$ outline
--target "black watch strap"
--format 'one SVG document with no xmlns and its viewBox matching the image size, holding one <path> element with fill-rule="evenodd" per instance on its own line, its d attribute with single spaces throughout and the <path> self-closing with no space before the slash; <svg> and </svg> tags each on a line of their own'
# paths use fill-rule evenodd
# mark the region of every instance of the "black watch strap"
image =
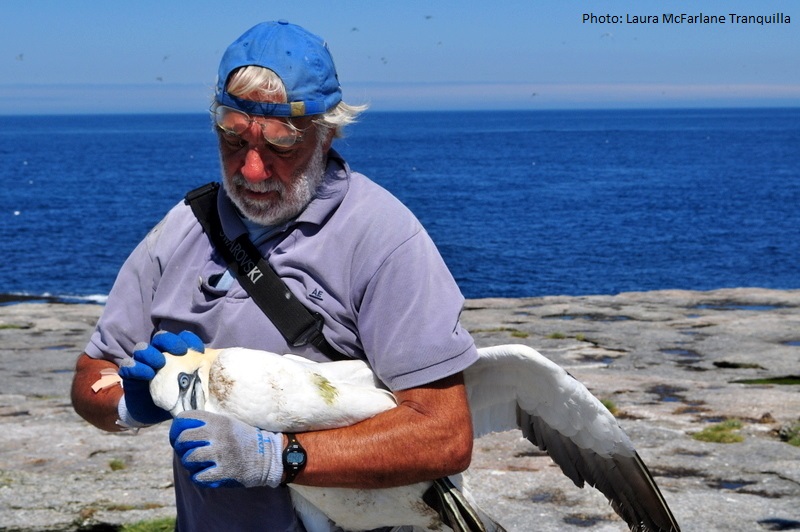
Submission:
<svg viewBox="0 0 800 532">
<path fill-rule="evenodd" d="M 288 440 L 287 446 L 284 450 L 282 456 L 285 478 L 283 484 L 287 484 L 292 482 L 300 471 L 305 467 L 307 459 L 306 451 L 299 442 L 294 433 L 285 433 Z"/>
</svg>

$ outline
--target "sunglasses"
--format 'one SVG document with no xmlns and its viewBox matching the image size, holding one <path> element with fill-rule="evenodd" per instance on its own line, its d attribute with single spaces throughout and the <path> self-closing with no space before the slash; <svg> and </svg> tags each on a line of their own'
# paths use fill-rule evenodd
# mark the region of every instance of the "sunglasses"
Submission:
<svg viewBox="0 0 800 532">
<path fill-rule="evenodd" d="M 290 119 L 264 116 L 258 116 L 254 117 L 236 109 L 226 106 L 220 105 L 211 110 L 216 126 L 222 131 L 228 135 L 239 139 L 243 133 L 251 128 L 253 124 L 258 125 L 266 142 L 276 147 L 283 148 L 289 148 L 302 141 L 304 131 L 293 124 Z"/>
</svg>

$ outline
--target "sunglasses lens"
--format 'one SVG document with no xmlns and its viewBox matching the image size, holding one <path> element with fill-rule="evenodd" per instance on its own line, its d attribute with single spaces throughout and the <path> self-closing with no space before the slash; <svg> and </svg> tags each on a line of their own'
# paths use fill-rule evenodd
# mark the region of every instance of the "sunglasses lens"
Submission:
<svg viewBox="0 0 800 532">
<path fill-rule="evenodd" d="M 266 141 L 274 146 L 287 148 L 302 140 L 301 132 L 291 123 L 280 118 L 259 116 L 253 117 L 235 109 L 224 106 L 218 106 L 214 111 L 215 122 L 219 128 L 228 133 L 242 135 L 254 123 L 259 126 Z"/>
<path fill-rule="evenodd" d="M 214 114 L 215 121 L 217 126 L 224 131 L 233 134 L 240 135 L 247 130 L 251 122 L 251 118 L 246 114 L 237 110 L 224 106 L 220 106 L 215 109 Z"/>
</svg>

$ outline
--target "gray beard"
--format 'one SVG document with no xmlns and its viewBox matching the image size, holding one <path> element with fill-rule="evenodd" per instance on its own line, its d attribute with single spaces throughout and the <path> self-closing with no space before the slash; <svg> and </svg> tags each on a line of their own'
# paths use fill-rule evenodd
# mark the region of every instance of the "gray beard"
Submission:
<svg viewBox="0 0 800 532">
<path fill-rule="evenodd" d="M 239 173 L 229 178 L 223 177 L 223 186 L 230 199 L 243 215 L 251 221 L 264 226 L 272 226 L 281 224 L 297 216 L 304 210 L 314 197 L 317 189 L 323 181 L 325 170 L 325 159 L 321 144 L 319 141 L 314 153 L 305 168 L 298 169 L 292 176 L 291 183 L 288 187 L 282 182 L 275 179 L 269 179 L 256 184 L 248 183 Z M 243 194 L 243 189 L 259 192 L 277 191 L 279 195 L 279 200 L 255 201 Z"/>
</svg>

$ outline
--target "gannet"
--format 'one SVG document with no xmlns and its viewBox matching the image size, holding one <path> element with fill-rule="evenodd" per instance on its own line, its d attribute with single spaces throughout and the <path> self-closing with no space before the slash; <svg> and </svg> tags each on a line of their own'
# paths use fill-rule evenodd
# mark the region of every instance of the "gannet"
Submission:
<svg viewBox="0 0 800 532">
<path fill-rule="evenodd" d="M 502 345 L 478 349 L 480 359 L 463 372 L 471 412 L 475 438 L 494 432 L 517 430 L 551 458 L 579 488 L 587 483 L 605 494 L 616 513 L 635 531 L 679 531 L 679 527 L 657 485 L 629 439 L 612 414 L 586 388 L 563 369 L 527 345 Z M 367 364 L 359 359 L 319 363 L 297 356 L 242 348 L 208 349 L 203 353 L 192 350 L 180 357 L 164 352 L 167 362 L 151 382 L 150 391 L 155 403 L 175 416 L 186 410 L 199 409 L 230 415 L 261 429 L 277 432 L 300 432 L 345 426 L 368 418 L 397 405 L 392 394 L 383 388 Z M 394 488 L 364 490 L 340 488 L 320 488 L 289 483 L 295 509 L 309 532 L 329 532 L 341 529 L 355 531 L 387 527 L 417 531 L 505 530 L 477 506 L 459 474 L 435 483 L 427 482 Z M 442 510 L 423 503 L 436 490 L 446 501 L 455 498 L 465 514 L 472 512 L 476 525 L 454 523 Z"/>
</svg>

